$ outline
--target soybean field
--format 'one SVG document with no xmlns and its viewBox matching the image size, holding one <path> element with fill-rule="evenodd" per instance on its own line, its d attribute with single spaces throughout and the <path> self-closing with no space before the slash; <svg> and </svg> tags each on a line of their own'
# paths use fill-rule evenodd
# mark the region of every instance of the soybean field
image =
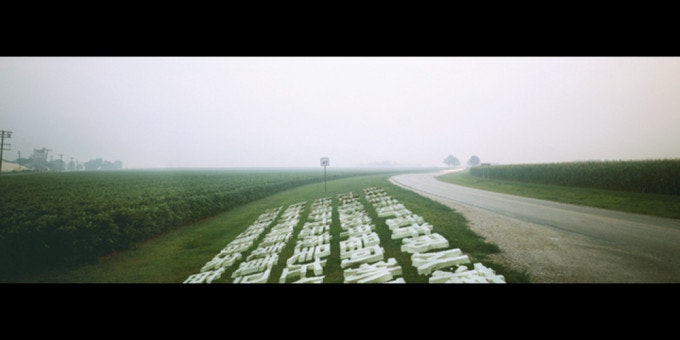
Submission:
<svg viewBox="0 0 680 340">
<path fill-rule="evenodd" d="M 324 181 L 318 170 L 188 170 L 180 171 L 162 170 L 153 171 L 87 172 L 22 174 L 2 176 L 0 182 L 0 281 L 12 281 L 15 277 L 65 265 L 93 262 L 100 256 L 134 247 L 138 243 L 182 225 L 200 220 L 243 204 L 257 200 L 278 192 L 307 184 Z M 329 180 L 357 175 L 362 172 L 339 170 L 328 175 Z"/>
</svg>

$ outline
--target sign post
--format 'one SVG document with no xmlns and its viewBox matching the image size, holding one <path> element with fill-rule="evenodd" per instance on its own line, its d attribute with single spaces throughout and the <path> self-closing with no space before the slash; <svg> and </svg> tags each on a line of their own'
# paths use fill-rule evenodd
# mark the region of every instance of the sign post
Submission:
<svg viewBox="0 0 680 340">
<path fill-rule="evenodd" d="M 324 192 L 328 191 L 327 190 L 326 179 L 326 167 L 329 166 L 329 158 L 327 157 L 321 157 L 320 162 L 322 167 L 323 165 L 324 169 Z"/>
</svg>

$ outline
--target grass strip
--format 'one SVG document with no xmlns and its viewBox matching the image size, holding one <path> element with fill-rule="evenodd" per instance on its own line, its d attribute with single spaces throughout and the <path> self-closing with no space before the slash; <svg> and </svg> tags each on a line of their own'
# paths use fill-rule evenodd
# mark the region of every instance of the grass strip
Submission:
<svg viewBox="0 0 680 340">
<path fill-rule="evenodd" d="M 612 210 L 670 218 L 680 219 L 680 196 L 628 192 L 598 189 L 582 188 L 520 182 L 476 177 L 471 175 L 466 171 L 459 171 L 436 177 L 441 181 L 473 188 L 519 196 L 601 208 Z"/>
</svg>

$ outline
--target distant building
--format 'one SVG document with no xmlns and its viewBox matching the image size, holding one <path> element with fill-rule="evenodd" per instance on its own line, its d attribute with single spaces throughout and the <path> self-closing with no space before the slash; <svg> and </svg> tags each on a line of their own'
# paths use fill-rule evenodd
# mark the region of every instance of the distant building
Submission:
<svg viewBox="0 0 680 340">
<path fill-rule="evenodd" d="M 48 171 L 49 169 L 48 163 L 47 160 L 48 152 L 51 150 L 44 148 L 40 149 L 35 149 L 34 148 L 32 158 L 31 156 L 33 168 L 37 171 Z"/>
<path fill-rule="evenodd" d="M 18 163 L 3 160 L 1 169 L 3 173 L 6 172 L 18 172 L 22 171 L 29 170 L 27 167 L 19 165 Z"/>
</svg>

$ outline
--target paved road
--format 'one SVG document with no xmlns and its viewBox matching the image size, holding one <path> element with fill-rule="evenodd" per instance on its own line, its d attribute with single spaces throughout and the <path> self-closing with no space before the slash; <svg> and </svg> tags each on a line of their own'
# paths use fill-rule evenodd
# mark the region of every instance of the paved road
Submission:
<svg viewBox="0 0 680 340">
<path fill-rule="evenodd" d="M 434 178 L 441 173 L 397 175 L 391 178 L 392 182 L 453 207 L 468 211 L 467 217 L 477 222 L 477 227 L 487 239 L 497 244 L 515 260 L 508 260 L 533 273 L 533 279 L 544 282 L 680 282 L 680 220 L 625 213 L 521 197 L 474 189 L 442 182 Z M 489 228 L 490 220 L 497 225 Z"/>
</svg>

